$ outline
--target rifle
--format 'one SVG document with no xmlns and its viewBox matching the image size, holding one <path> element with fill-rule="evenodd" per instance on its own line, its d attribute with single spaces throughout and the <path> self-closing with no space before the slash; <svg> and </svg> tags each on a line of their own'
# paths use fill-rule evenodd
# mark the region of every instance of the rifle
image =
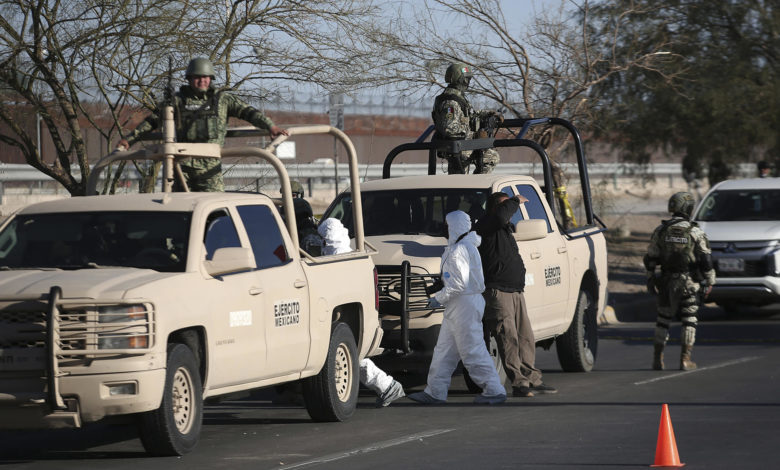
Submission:
<svg viewBox="0 0 780 470">
<path fill-rule="evenodd" d="M 497 131 L 504 119 L 500 110 L 488 112 L 487 117 L 479 119 L 480 127 L 476 133 L 475 138 L 482 139 L 495 137 Z M 475 150 L 468 161 L 475 165 L 475 173 L 482 173 L 484 164 L 483 160 L 484 154 L 484 150 Z"/>
</svg>

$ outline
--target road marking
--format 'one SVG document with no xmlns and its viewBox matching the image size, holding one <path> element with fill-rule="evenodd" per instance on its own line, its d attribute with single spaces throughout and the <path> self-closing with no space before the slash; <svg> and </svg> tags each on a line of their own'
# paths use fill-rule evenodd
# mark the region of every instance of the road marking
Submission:
<svg viewBox="0 0 780 470">
<path fill-rule="evenodd" d="M 701 367 L 694 370 L 680 372 L 651 379 L 634 383 L 634 385 L 641 385 L 659 381 L 674 378 L 693 373 L 721 368 L 760 359 L 763 356 L 751 356 L 729 361 L 711 366 Z"/>
<path fill-rule="evenodd" d="M 288 470 L 313 465 L 331 462 L 339 460 L 357 455 L 369 453 L 374 451 L 381 450 L 391 447 L 404 444 L 412 441 L 419 440 L 454 431 L 456 429 L 439 429 L 411 435 L 401 438 L 380 442 L 375 444 L 360 448 L 316 458 L 311 460 L 289 465 L 278 467 L 279 470 Z"/>
</svg>

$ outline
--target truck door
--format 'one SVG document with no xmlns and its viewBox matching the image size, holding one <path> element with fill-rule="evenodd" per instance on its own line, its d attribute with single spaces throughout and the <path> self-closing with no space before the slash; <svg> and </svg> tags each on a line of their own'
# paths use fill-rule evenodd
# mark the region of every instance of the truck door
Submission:
<svg viewBox="0 0 780 470">
<path fill-rule="evenodd" d="M 548 327 L 553 328 L 560 324 L 565 316 L 569 294 L 568 261 L 567 245 L 564 238 L 557 229 L 552 214 L 548 214 L 539 194 L 533 185 L 527 184 L 517 184 L 516 188 L 519 194 L 529 200 L 521 206 L 529 219 L 538 219 L 547 221 L 548 234 L 545 238 L 524 243 L 532 243 L 537 268 L 542 276 L 536 279 L 537 287 L 541 290 L 543 307 L 538 313 L 541 317 L 538 322 L 538 327 L 541 331 Z"/>
<path fill-rule="evenodd" d="M 206 326 L 210 364 L 209 371 L 209 388 L 215 388 L 254 381 L 261 378 L 266 365 L 266 347 L 263 318 L 264 308 L 255 290 L 257 283 L 257 275 L 251 271 L 223 275 L 209 279 L 202 288 L 206 290 L 199 297 L 209 304 L 203 308 L 211 314 Z M 212 259 L 214 253 L 218 248 L 240 247 L 241 243 L 235 224 L 227 209 L 223 208 L 211 212 L 206 221 L 203 241 L 205 248 L 205 259 Z"/>
<path fill-rule="evenodd" d="M 276 218 L 271 207 L 264 205 L 244 205 L 237 208 L 253 249 L 257 265 L 255 286 L 264 305 L 264 331 L 267 348 L 266 377 L 272 377 L 300 371 L 305 367 L 309 354 L 310 347 L 309 318 L 310 307 L 307 281 L 301 265 L 289 251 Z"/>
</svg>

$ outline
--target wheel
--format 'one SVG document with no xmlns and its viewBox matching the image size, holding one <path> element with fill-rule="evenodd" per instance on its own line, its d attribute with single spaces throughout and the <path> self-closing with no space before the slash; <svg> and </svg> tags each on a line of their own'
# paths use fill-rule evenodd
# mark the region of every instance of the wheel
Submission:
<svg viewBox="0 0 780 470">
<path fill-rule="evenodd" d="M 596 311 L 596 307 L 589 292 L 580 290 L 574 317 L 567 331 L 562 335 L 556 338 L 556 346 L 559 363 L 565 372 L 587 372 L 592 370 L 597 356 L 598 338 Z"/>
<path fill-rule="evenodd" d="M 197 363 L 193 352 L 184 344 L 170 344 L 168 348 L 165 385 L 161 404 L 159 409 L 140 414 L 139 431 L 142 443 L 147 452 L 153 455 L 164 456 L 182 455 L 191 451 L 197 445 L 202 424 L 203 405 L 201 380 Z"/>
<path fill-rule="evenodd" d="M 303 381 L 303 394 L 307 410 L 311 418 L 316 421 L 343 421 L 349 419 L 356 409 L 359 386 L 359 362 L 355 340 L 351 330 L 346 324 L 340 322 L 335 324 L 332 332 L 325 364 L 318 374 Z"/>
<path fill-rule="evenodd" d="M 500 357 L 497 344 L 495 338 L 491 334 L 488 349 L 502 384 L 506 387 L 507 375 Z M 463 367 L 463 377 L 469 392 L 477 394 L 482 393 L 482 388 L 475 383 L 474 383 L 465 367 Z"/>
</svg>

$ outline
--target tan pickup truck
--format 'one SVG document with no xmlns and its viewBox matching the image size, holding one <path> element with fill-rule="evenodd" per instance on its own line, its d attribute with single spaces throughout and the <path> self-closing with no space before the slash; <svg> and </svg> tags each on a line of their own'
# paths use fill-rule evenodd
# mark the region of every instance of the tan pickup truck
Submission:
<svg viewBox="0 0 780 470">
<path fill-rule="evenodd" d="M 222 154 L 262 157 L 277 169 L 283 190 L 284 218 L 277 210 L 272 199 L 258 193 L 168 193 L 87 196 L 27 206 L 0 226 L 0 426 L 4 428 L 31 427 L 75 427 L 109 417 L 129 415 L 138 420 L 140 437 L 147 452 L 158 455 L 184 454 L 196 446 L 201 428 L 204 399 L 303 379 L 303 393 L 308 412 L 314 420 L 337 421 L 349 418 L 355 410 L 359 385 L 358 360 L 377 351 L 382 337 L 377 311 L 376 270 L 360 234 L 355 251 L 347 254 L 314 258 L 299 250 L 289 181 L 283 164 L 267 150 L 249 147 L 224 149 Z M 114 153 L 97 163 L 96 170 L 122 159 L 161 158 L 167 161 L 166 175 L 176 175 L 175 161 L 192 155 L 220 158 L 220 147 L 204 144 L 164 144 L 147 151 Z M 353 184 L 357 184 L 357 160 L 351 142 L 342 132 L 328 126 L 290 128 L 290 134 L 330 133 L 345 144 L 352 168 Z M 97 186 L 99 171 L 94 170 L 89 182 L 90 193 Z"/>
<path fill-rule="evenodd" d="M 442 319 L 442 310 L 426 308 L 427 289 L 439 275 L 440 257 L 446 245 L 445 215 L 452 210 L 463 210 L 475 221 L 485 213 L 486 198 L 493 192 L 524 196 L 529 201 L 522 204 L 512 220 L 516 228 L 515 238 L 526 267 L 525 297 L 537 344 L 546 347 L 556 344 L 560 364 L 565 371 L 590 371 L 594 366 L 598 347 L 597 318 L 605 307 L 607 298 L 607 254 L 603 225 L 592 212 L 586 163 L 576 129 L 568 122 L 560 120 L 519 121 L 507 120 L 504 125 L 522 127 L 538 124 L 562 125 L 572 132 L 580 165 L 580 213 L 578 226 L 565 229 L 553 209 L 559 202 L 553 193 L 549 159 L 543 149 L 534 142 L 521 139 L 477 139 L 469 141 L 423 142 L 402 145 L 391 152 L 385 162 L 384 179 L 366 182 L 360 187 L 366 239 L 379 251 L 374 258 L 379 273 L 380 315 L 385 332 L 383 346 L 385 353 L 381 359 L 387 368 L 424 372 L 428 365 Z M 533 177 L 493 173 L 489 175 L 435 175 L 437 164 L 433 152 L 444 145 L 453 150 L 524 146 L 530 148 L 542 161 L 544 188 Z M 430 150 L 429 175 L 390 178 L 390 166 L 397 155 L 410 150 Z M 338 217 L 351 231 L 354 222 L 352 208 L 357 198 L 348 192 L 339 196 L 326 211 L 323 218 Z"/>
</svg>

